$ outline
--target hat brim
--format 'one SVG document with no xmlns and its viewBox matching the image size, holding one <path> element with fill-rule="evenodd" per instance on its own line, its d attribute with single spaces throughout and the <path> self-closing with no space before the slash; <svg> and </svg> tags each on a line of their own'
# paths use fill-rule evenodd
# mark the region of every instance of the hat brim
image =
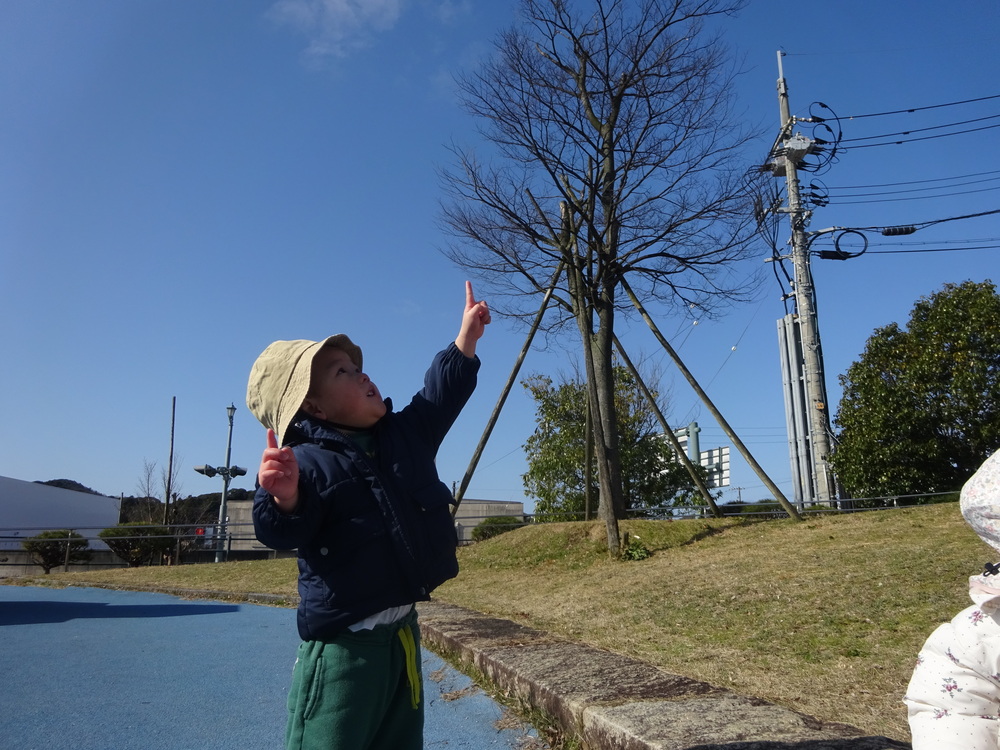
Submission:
<svg viewBox="0 0 1000 750">
<path fill-rule="evenodd" d="M 292 341 L 277 341 L 268 346 L 255 362 L 251 370 L 247 393 L 247 406 L 264 426 L 274 431 L 281 446 L 285 443 L 287 431 L 299 410 L 310 389 L 312 363 L 317 353 L 327 346 L 345 351 L 358 368 L 363 368 L 363 352 L 346 334 L 335 334 L 321 341 L 296 340 Z"/>
</svg>

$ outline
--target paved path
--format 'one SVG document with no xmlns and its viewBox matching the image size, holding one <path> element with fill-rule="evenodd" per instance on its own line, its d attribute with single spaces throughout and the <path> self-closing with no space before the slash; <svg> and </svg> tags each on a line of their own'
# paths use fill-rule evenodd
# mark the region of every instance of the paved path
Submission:
<svg viewBox="0 0 1000 750">
<path fill-rule="evenodd" d="M 0 749 L 5 750 L 246 750 L 281 748 L 284 722 L 284 703 L 298 641 L 293 610 L 254 605 L 188 600 L 162 594 L 125 592 L 88 588 L 56 589 L 0 585 L 0 673 L 5 677 L 0 696 Z M 542 747 L 529 740 L 526 728 L 506 719 L 504 710 L 475 687 L 469 679 L 426 650 L 422 654 L 427 707 L 425 748 L 501 748 Z"/>
</svg>

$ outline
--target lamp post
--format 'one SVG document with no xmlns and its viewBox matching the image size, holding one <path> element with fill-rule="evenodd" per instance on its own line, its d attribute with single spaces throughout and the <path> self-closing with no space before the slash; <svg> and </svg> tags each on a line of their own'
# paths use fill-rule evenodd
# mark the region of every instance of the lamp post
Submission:
<svg viewBox="0 0 1000 750">
<path fill-rule="evenodd" d="M 241 476 L 247 474 L 247 469 L 230 464 L 233 424 L 236 406 L 232 404 L 227 409 L 229 426 L 225 462 L 225 466 L 215 467 L 202 465 L 194 467 L 195 471 L 209 477 L 221 475 L 224 482 L 220 505 L 218 530 L 218 538 L 216 544 L 216 551 L 215 562 L 222 562 L 224 557 L 226 533 L 226 523 L 227 519 L 226 506 L 229 484 L 232 477 Z"/>
</svg>

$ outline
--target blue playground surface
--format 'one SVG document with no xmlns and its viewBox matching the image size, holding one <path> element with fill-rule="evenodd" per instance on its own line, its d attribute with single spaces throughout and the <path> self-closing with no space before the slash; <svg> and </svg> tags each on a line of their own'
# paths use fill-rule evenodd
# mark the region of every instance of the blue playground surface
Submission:
<svg viewBox="0 0 1000 750">
<path fill-rule="evenodd" d="M 0 697 L 0 747 L 13 750 L 246 750 L 282 748 L 286 698 L 298 641 L 294 609 L 187 599 L 169 595 L 71 587 L 55 588 L 0 585 L 0 671 L 6 682 Z M 533 729 L 518 722 L 463 675 L 429 652 L 423 649 L 424 696 L 426 701 L 425 748 L 543 748 Z"/>
</svg>

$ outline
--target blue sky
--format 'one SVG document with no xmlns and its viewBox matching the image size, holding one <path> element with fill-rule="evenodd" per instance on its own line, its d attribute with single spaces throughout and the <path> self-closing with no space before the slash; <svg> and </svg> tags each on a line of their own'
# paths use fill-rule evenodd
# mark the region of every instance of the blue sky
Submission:
<svg viewBox="0 0 1000 750">
<path fill-rule="evenodd" d="M 465 274 L 440 253 L 438 169 L 450 164 L 448 143 L 479 144 L 474 122 L 458 107 L 451 76 L 473 67 L 514 14 L 516 3 L 419 0 L 219 0 L 209 3 L 168 0 L 5 0 L 0 9 L 0 286 L 5 312 L 0 318 L 4 360 L 0 376 L 0 475 L 27 480 L 71 478 L 108 495 L 135 494 L 144 461 L 168 461 L 171 398 L 177 397 L 176 439 L 182 495 L 217 491 L 221 483 L 192 472 L 193 465 L 224 463 L 230 401 L 236 404 L 232 462 L 256 469 L 265 433 L 244 405 L 246 377 L 257 354 L 272 340 L 348 333 L 365 349 L 366 369 L 384 393 L 403 403 L 416 389 L 433 353 L 455 337 L 463 303 Z M 1000 95 L 1000 8 L 995 3 L 846 0 L 835 5 L 756 3 L 720 27 L 745 70 L 737 89 L 746 122 L 761 126 L 760 146 L 746 160 L 762 162 L 779 127 L 776 52 L 782 48 L 794 115 L 807 116 L 811 102 L 823 101 L 843 118 L 845 139 L 926 128 L 1000 114 L 1000 99 L 874 118 L 857 117 Z M 903 240 L 931 244 L 880 246 L 851 261 L 813 261 L 831 403 L 839 402 L 838 376 L 857 358 L 875 327 L 906 320 L 914 301 L 950 282 L 996 278 L 1000 219 L 991 217 L 937 224 Z M 848 149 L 821 179 L 839 199 L 816 211 L 810 229 L 917 223 L 1000 208 L 997 128 L 894 146 Z M 690 368 L 777 484 L 791 493 L 775 324 L 785 307 L 762 256 L 743 271 L 768 270 L 756 300 L 715 321 L 660 320 Z M 438 467 L 446 483 L 458 482 L 523 341 L 523 332 L 497 315 L 479 349 L 484 362 L 479 389 L 442 449 Z M 533 407 L 517 385 L 466 496 L 520 501 L 524 442 L 533 429 Z M 635 357 L 660 361 L 675 425 L 699 421 L 703 449 L 726 443 L 722 433 L 638 322 L 622 332 Z M 735 454 L 727 499 L 761 497 L 764 486 Z M 566 373 L 567 353 L 555 346 L 530 354 L 523 372 Z M 945 252 L 879 253 L 880 249 L 943 249 L 958 240 L 993 249 Z M 850 197 L 899 189 L 852 187 L 921 181 L 919 193 Z"/>
</svg>

